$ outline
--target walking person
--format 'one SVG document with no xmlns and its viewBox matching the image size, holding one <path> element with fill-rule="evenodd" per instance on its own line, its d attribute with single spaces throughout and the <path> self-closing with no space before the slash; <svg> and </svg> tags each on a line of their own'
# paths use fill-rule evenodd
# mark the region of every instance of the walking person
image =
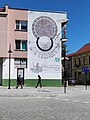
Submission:
<svg viewBox="0 0 90 120">
<path fill-rule="evenodd" d="M 42 87 L 41 81 L 41 77 L 42 76 L 38 75 L 38 81 L 36 87 L 37 88 L 40 83 L 40 87 Z"/>
<path fill-rule="evenodd" d="M 17 83 L 16 90 L 19 86 L 20 84 L 21 88 L 22 90 L 23 88 L 23 81 L 21 77 L 21 75 L 19 75 L 17 81 Z"/>
</svg>

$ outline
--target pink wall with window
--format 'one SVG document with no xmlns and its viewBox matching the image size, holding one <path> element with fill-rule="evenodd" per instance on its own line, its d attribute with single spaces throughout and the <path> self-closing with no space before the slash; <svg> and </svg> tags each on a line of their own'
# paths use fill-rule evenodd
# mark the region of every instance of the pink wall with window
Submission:
<svg viewBox="0 0 90 120">
<path fill-rule="evenodd" d="M 16 50 L 15 40 L 27 40 L 27 37 L 28 33 L 29 32 L 25 31 L 16 30 L 16 20 L 27 21 L 28 21 L 28 12 L 27 10 L 17 9 L 13 9 L 8 7 L 8 5 L 5 5 L 4 9 L 3 7 L 3 11 L 0 11 L 0 57 L 4 58 L 2 57 L 7 58 L 8 56 L 9 44 L 11 44 L 12 56 L 14 58 L 27 58 L 27 51 L 25 50 Z"/>
<path fill-rule="evenodd" d="M 7 25 L 8 31 L 7 42 L 7 46 L 9 49 L 9 44 L 11 44 L 12 53 L 12 57 L 17 58 L 27 58 L 27 51 L 25 50 L 16 50 L 16 47 L 15 40 L 27 40 L 28 32 L 27 31 L 17 30 L 16 29 L 16 20 L 23 21 L 27 21 L 28 19 L 28 14 L 27 10 L 15 9 L 13 9 L 9 8 L 8 11 L 8 27 Z"/>
</svg>

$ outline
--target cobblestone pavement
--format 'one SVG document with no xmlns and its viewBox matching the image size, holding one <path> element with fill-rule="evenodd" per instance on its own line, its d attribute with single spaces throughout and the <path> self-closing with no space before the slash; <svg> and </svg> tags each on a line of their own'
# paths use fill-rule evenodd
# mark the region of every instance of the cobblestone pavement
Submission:
<svg viewBox="0 0 90 120">
<path fill-rule="evenodd" d="M 3 97 L 29 97 L 44 96 L 50 96 L 54 97 L 55 96 L 60 96 L 58 97 L 63 96 L 72 96 L 77 95 L 84 94 L 88 93 L 86 94 L 90 94 L 90 86 L 87 87 L 87 91 L 86 88 L 85 86 L 70 86 L 66 87 L 66 93 L 64 93 L 64 87 L 45 87 L 41 88 L 37 87 L 39 88 L 29 87 L 25 87 L 22 89 L 20 89 L 20 87 L 17 89 L 14 88 L 16 87 L 11 87 L 11 89 L 8 89 L 8 87 L 4 87 L 0 86 L 0 96 Z"/>
<path fill-rule="evenodd" d="M 88 103 L 84 101 L 78 101 L 71 99 L 73 100 L 62 98 L 63 99 L 57 98 L 42 97 L 40 98 L 36 97 L 32 98 L 28 97 L 27 98 L 15 97 L 17 98 L 13 97 L 14 98 L 9 97 L 9 99 L 7 96 L 7 99 L 3 98 L 0 99 L 0 120 L 90 120 L 90 103 Z"/>
<path fill-rule="evenodd" d="M 9 90 L 6 88 L 0 88 L 0 115 L 0 120 L 90 120 L 90 90 L 89 86 L 87 90 L 86 91 L 85 86 L 74 86 L 76 87 L 71 86 L 67 88 L 67 93 L 63 93 L 63 88 L 31 88 L 17 89 L 17 90 L 13 88 Z M 1 94 L 2 93 L 4 93 L 4 95 Z M 30 95 L 32 94 L 33 96 Z"/>
</svg>

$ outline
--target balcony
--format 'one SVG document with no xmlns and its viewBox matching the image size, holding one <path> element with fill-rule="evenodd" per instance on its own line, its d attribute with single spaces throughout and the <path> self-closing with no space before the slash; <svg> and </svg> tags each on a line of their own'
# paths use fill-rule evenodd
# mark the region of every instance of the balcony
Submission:
<svg viewBox="0 0 90 120">
<path fill-rule="evenodd" d="M 61 41 L 63 42 L 67 42 L 68 40 L 68 38 L 63 38 L 62 36 Z"/>
</svg>

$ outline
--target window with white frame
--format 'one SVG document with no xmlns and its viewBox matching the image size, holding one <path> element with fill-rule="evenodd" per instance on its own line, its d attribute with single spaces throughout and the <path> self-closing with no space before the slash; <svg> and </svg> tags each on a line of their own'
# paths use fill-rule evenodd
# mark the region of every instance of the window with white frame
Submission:
<svg viewBox="0 0 90 120">
<path fill-rule="evenodd" d="M 27 21 L 20 20 L 16 20 L 16 30 L 27 31 Z"/>
<path fill-rule="evenodd" d="M 15 40 L 15 49 L 18 50 L 27 50 L 27 40 Z"/>
</svg>

